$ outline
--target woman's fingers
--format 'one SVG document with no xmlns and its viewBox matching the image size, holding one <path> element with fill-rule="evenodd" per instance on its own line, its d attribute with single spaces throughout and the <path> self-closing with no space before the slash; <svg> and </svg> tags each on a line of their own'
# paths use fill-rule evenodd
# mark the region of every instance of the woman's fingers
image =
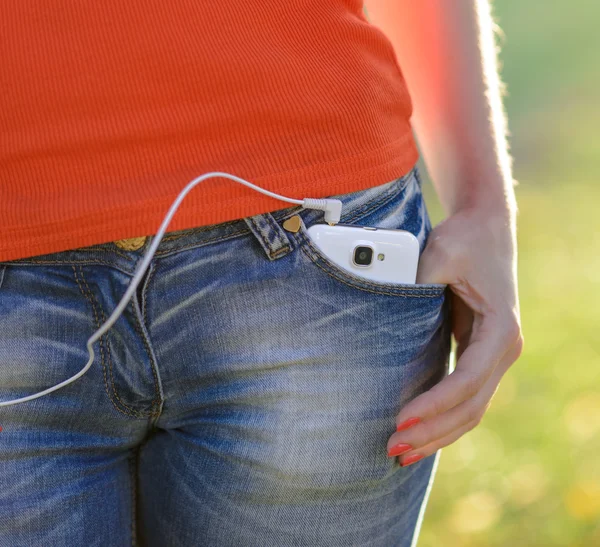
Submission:
<svg viewBox="0 0 600 547">
<path fill-rule="evenodd" d="M 457 363 L 454 371 L 429 390 L 409 402 L 396 416 L 396 433 L 388 440 L 388 449 L 398 445 L 390 455 L 402 454 L 403 462 L 425 456 L 454 441 L 480 421 L 505 371 L 521 354 L 523 343 L 520 325 L 518 299 L 516 288 L 516 262 L 514 226 L 503 212 L 497 215 L 471 207 L 462 209 L 446 219 L 433 229 L 420 261 L 417 279 L 419 283 L 446 283 L 452 291 L 452 333 L 457 343 Z"/>
<path fill-rule="evenodd" d="M 422 422 L 399 432 L 394 433 L 390 438 L 387 445 L 388 455 L 394 456 L 401 452 L 404 459 L 417 454 L 425 457 L 450 444 L 479 423 L 486 411 L 502 377 L 518 356 L 516 350 L 509 350 L 503 357 L 500 362 L 476 396 L 453 407 L 434 419 Z M 399 449 L 393 448 L 400 445 Z"/>
<path fill-rule="evenodd" d="M 515 343 L 520 331 L 511 329 L 498 320 L 495 316 L 486 316 L 478 326 L 477 318 L 469 344 L 464 351 L 458 361 L 454 371 L 428 391 L 418 396 L 406 405 L 396 417 L 396 427 L 401 427 L 406 420 L 418 418 L 422 421 L 430 420 L 465 401 L 471 399 L 477 395 L 493 372 L 500 360 Z"/>
<path fill-rule="evenodd" d="M 460 428 L 454 430 L 446 436 L 418 449 L 408 451 L 398 458 L 401 466 L 406 466 L 428 456 L 433 454 L 438 450 L 446 446 L 451 444 L 478 425 L 479 421 L 473 421 L 462 425 Z"/>
</svg>

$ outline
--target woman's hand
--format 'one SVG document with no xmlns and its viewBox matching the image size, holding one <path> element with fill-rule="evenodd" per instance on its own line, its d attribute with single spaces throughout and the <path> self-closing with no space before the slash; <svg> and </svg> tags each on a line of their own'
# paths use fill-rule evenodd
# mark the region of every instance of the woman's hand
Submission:
<svg viewBox="0 0 600 547">
<path fill-rule="evenodd" d="M 400 465 L 408 465 L 452 443 L 479 424 L 504 374 L 520 355 L 523 347 L 523 337 L 521 332 L 516 273 L 516 231 L 514 213 L 474 208 L 458 211 L 433 229 L 420 261 L 417 283 L 448 283 L 452 293 L 452 331 L 457 344 L 457 363 L 454 371 L 427 392 L 420 395 L 406 405 L 396 417 L 397 432 L 392 435 L 387 444 L 389 457 L 401 454 Z"/>
</svg>

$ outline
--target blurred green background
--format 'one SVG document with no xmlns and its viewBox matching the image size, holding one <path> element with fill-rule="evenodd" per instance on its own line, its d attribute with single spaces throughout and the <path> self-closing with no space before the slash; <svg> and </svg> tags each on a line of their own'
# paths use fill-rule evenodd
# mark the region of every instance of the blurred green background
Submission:
<svg viewBox="0 0 600 547">
<path fill-rule="evenodd" d="M 598 56 L 600 49 L 600 3 L 596 0 L 545 1 L 497 0 L 493 5 L 499 32 L 501 75 L 508 88 L 505 103 L 508 114 L 515 176 L 517 180 L 520 296 L 525 349 L 521 357 L 504 378 L 481 425 L 443 451 L 421 531 L 419 547 L 556 546 L 600 546 L 600 144 L 600 75 Z M 445 216 L 430 185 L 426 184 L 426 198 L 434 224 Z"/>
</svg>

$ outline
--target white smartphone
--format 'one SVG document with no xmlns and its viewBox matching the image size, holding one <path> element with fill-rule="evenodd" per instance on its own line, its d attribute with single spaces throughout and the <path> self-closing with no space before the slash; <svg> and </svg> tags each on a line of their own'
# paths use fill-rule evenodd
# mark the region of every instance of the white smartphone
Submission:
<svg viewBox="0 0 600 547">
<path fill-rule="evenodd" d="M 378 282 L 415 284 L 420 251 L 419 241 L 412 233 L 404 230 L 345 225 L 313 224 L 308 228 L 307 232 L 315 246 L 332 262 L 353 274 Z"/>
</svg>

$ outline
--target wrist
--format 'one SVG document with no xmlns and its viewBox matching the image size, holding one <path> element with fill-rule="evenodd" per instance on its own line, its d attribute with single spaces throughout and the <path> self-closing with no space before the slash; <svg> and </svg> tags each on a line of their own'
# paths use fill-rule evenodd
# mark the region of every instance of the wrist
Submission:
<svg viewBox="0 0 600 547">
<path fill-rule="evenodd" d="M 516 216 L 517 208 L 514 186 L 514 181 L 505 177 L 498 173 L 489 173 L 475 176 L 461 176 L 456 178 L 462 183 L 453 185 L 455 191 L 449 211 L 451 215 L 464 211 L 477 211 L 496 218 L 512 219 Z"/>
</svg>

